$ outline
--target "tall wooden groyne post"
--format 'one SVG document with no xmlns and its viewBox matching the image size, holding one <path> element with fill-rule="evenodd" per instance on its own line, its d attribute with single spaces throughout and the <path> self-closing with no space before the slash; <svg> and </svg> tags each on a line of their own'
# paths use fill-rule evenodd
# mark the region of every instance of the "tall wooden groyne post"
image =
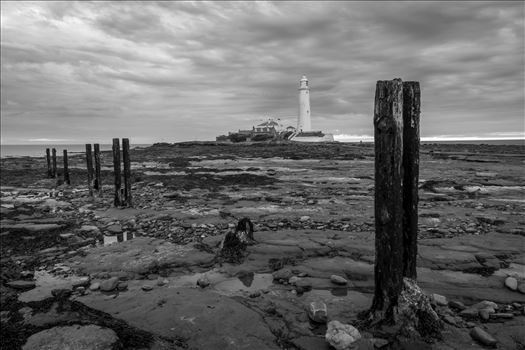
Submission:
<svg viewBox="0 0 525 350">
<path fill-rule="evenodd" d="M 100 150 L 100 146 L 97 142 L 97 144 L 94 144 L 94 154 L 95 168 L 95 172 L 94 189 L 98 191 L 99 196 L 102 196 L 102 192 L 101 171 Z"/>
<path fill-rule="evenodd" d="M 63 175 L 65 184 L 70 185 L 70 179 L 68 165 L 68 155 L 67 150 L 64 149 L 63 152 L 63 165 L 64 173 Z"/>
<path fill-rule="evenodd" d="M 50 149 L 48 148 L 46 148 L 46 153 L 47 171 L 47 176 L 48 178 L 52 178 L 53 176 L 52 177 L 51 159 Z"/>
<path fill-rule="evenodd" d="M 131 171 L 129 151 L 129 139 L 125 138 L 122 139 L 122 149 L 124 184 L 124 188 L 122 188 L 122 175 L 121 171 L 120 148 L 119 138 L 114 138 L 112 150 L 113 150 L 114 179 L 115 188 L 114 203 L 115 207 L 125 206 L 132 207 L 131 180 Z"/>
<path fill-rule="evenodd" d="M 56 149 L 54 148 L 52 148 L 52 178 L 56 178 L 57 176 L 57 164 Z"/>
<path fill-rule="evenodd" d="M 395 315 L 399 296 L 402 290 L 404 277 L 416 279 L 418 185 L 419 163 L 419 135 L 420 91 L 419 82 L 402 82 L 400 78 L 389 81 L 378 81 L 376 87 L 374 115 L 375 169 L 375 291 L 371 311 L 384 316 Z"/>
<path fill-rule="evenodd" d="M 87 144 L 85 145 L 86 153 L 86 158 L 87 174 L 87 178 L 89 193 L 90 196 L 93 196 L 93 179 L 94 171 L 93 166 L 92 149 L 91 144 Z"/>
</svg>

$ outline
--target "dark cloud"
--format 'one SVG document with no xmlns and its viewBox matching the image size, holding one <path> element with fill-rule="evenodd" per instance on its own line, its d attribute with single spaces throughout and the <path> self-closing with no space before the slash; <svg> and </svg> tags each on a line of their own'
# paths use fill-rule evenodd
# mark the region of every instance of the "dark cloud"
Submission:
<svg viewBox="0 0 525 350">
<path fill-rule="evenodd" d="M 251 126 L 270 115 L 294 125 L 298 108 L 297 85 L 301 75 L 306 74 L 310 80 L 313 123 L 315 128 L 343 134 L 372 135 L 373 98 L 376 81 L 398 77 L 422 82 L 422 131 L 424 136 L 455 135 L 472 136 L 523 135 L 524 91 L 524 5 L 520 2 L 304 2 L 2 2 L 1 82 L 2 104 L 2 143 L 14 143 L 29 139 L 77 138 L 79 143 L 90 139 L 109 140 L 117 127 L 137 142 L 213 139 L 217 134 Z"/>
</svg>

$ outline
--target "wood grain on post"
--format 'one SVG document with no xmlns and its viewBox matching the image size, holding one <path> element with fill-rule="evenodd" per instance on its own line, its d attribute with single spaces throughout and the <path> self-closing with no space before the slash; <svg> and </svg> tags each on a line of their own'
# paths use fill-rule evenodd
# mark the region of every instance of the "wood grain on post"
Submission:
<svg viewBox="0 0 525 350">
<path fill-rule="evenodd" d="M 417 275 L 416 269 L 417 251 L 418 219 L 418 191 L 419 169 L 420 127 L 420 87 L 419 82 L 414 82 L 403 82 L 403 168 L 404 172 L 403 185 L 403 235 L 404 254 L 403 261 L 403 276 L 416 279 Z"/>
<path fill-rule="evenodd" d="M 88 183 L 89 195 L 93 197 L 93 175 L 94 171 L 93 168 L 93 164 L 92 149 L 91 144 L 86 144 L 85 146 L 86 152 L 86 157 L 87 173 Z"/>
<path fill-rule="evenodd" d="M 95 168 L 95 172 L 94 189 L 98 190 L 99 196 L 102 196 L 102 191 L 101 172 L 100 151 L 100 146 L 97 142 L 97 144 L 94 144 L 94 154 Z"/>
<path fill-rule="evenodd" d="M 70 179 L 68 167 L 68 155 L 67 150 L 63 150 L 63 157 L 64 181 L 65 184 L 70 185 Z"/>
<path fill-rule="evenodd" d="M 115 186 L 114 203 L 115 207 L 121 206 L 121 181 L 120 158 L 120 147 L 118 138 L 114 138 L 112 148 L 113 155 L 114 173 L 114 182 Z"/>
<path fill-rule="evenodd" d="M 130 207 L 132 206 L 131 181 L 131 172 L 129 152 L 129 138 L 123 138 L 122 141 L 123 157 L 124 179 L 124 199 L 127 206 Z"/>
<path fill-rule="evenodd" d="M 384 316 L 393 314 L 402 288 L 403 268 L 403 208 L 402 204 L 403 194 L 402 182 L 403 132 L 403 106 L 402 83 L 401 79 L 395 79 L 391 81 L 378 81 L 376 87 L 374 115 L 375 169 L 375 249 L 376 253 L 375 268 L 375 292 L 371 310 Z"/>
<path fill-rule="evenodd" d="M 48 178 L 52 178 L 54 176 L 52 175 L 51 160 L 50 149 L 48 148 L 46 148 L 46 152 L 47 170 L 47 176 Z"/>
<path fill-rule="evenodd" d="M 52 150 L 52 177 L 55 178 L 57 177 L 57 165 L 56 150 L 54 147 Z"/>
</svg>

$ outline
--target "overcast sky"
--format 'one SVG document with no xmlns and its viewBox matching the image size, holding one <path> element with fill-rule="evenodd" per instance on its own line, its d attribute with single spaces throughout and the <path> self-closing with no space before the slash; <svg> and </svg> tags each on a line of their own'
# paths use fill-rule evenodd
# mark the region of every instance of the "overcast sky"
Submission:
<svg viewBox="0 0 525 350">
<path fill-rule="evenodd" d="M 129 137 L 133 144 L 163 141 L 208 140 L 232 130 L 249 128 L 270 116 L 295 126 L 298 110 L 298 86 L 301 75 L 306 74 L 311 84 L 312 129 L 344 135 L 373 135 L 372 116 L 376 81 L 397 78 L 420 81 L 422 89 L 421 133 L 425 137 L 524 137 L 524 3 L 499 1 L 421 2 L 197 2 L 9 2 L 1 1 L 1 141 L 5 144 L 63 141 L 69 143 L 99 142 L 110 143 L 113 137 Z"/>
</svg>

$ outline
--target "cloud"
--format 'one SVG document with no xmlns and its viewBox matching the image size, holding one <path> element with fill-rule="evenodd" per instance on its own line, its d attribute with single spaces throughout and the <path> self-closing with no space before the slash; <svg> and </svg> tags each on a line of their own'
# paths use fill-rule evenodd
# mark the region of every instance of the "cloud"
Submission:
<svg viewBox="0 0 525 350">
<path fill-rule="evenodd" d="M 314 128 L 345 135 L 372 135 L 373 100 L 376 81 L 398 77 L 420 81 L 422 89 L 422 136 L 457 135 L 464 137 L 484 137 L 493 133 L 524 132 L 524 47 L 523 4 L 519 2 L 303 2 L 1 2 L 1 81 L 2 107 L 1 130 L 2 142 L 15 143 L 30 139 L 61 139 L 66 135 L 82 143 L 94 138 L 109 139 L 121 135 L 144 142 L 211 139 L 230 130 L 246 129 L 269 115 L 280 118 L 294 125 L 298 109 L 297 85 L 301 74 L 307 74 L 311 85 L 312 123 Z"/>
</svg>

